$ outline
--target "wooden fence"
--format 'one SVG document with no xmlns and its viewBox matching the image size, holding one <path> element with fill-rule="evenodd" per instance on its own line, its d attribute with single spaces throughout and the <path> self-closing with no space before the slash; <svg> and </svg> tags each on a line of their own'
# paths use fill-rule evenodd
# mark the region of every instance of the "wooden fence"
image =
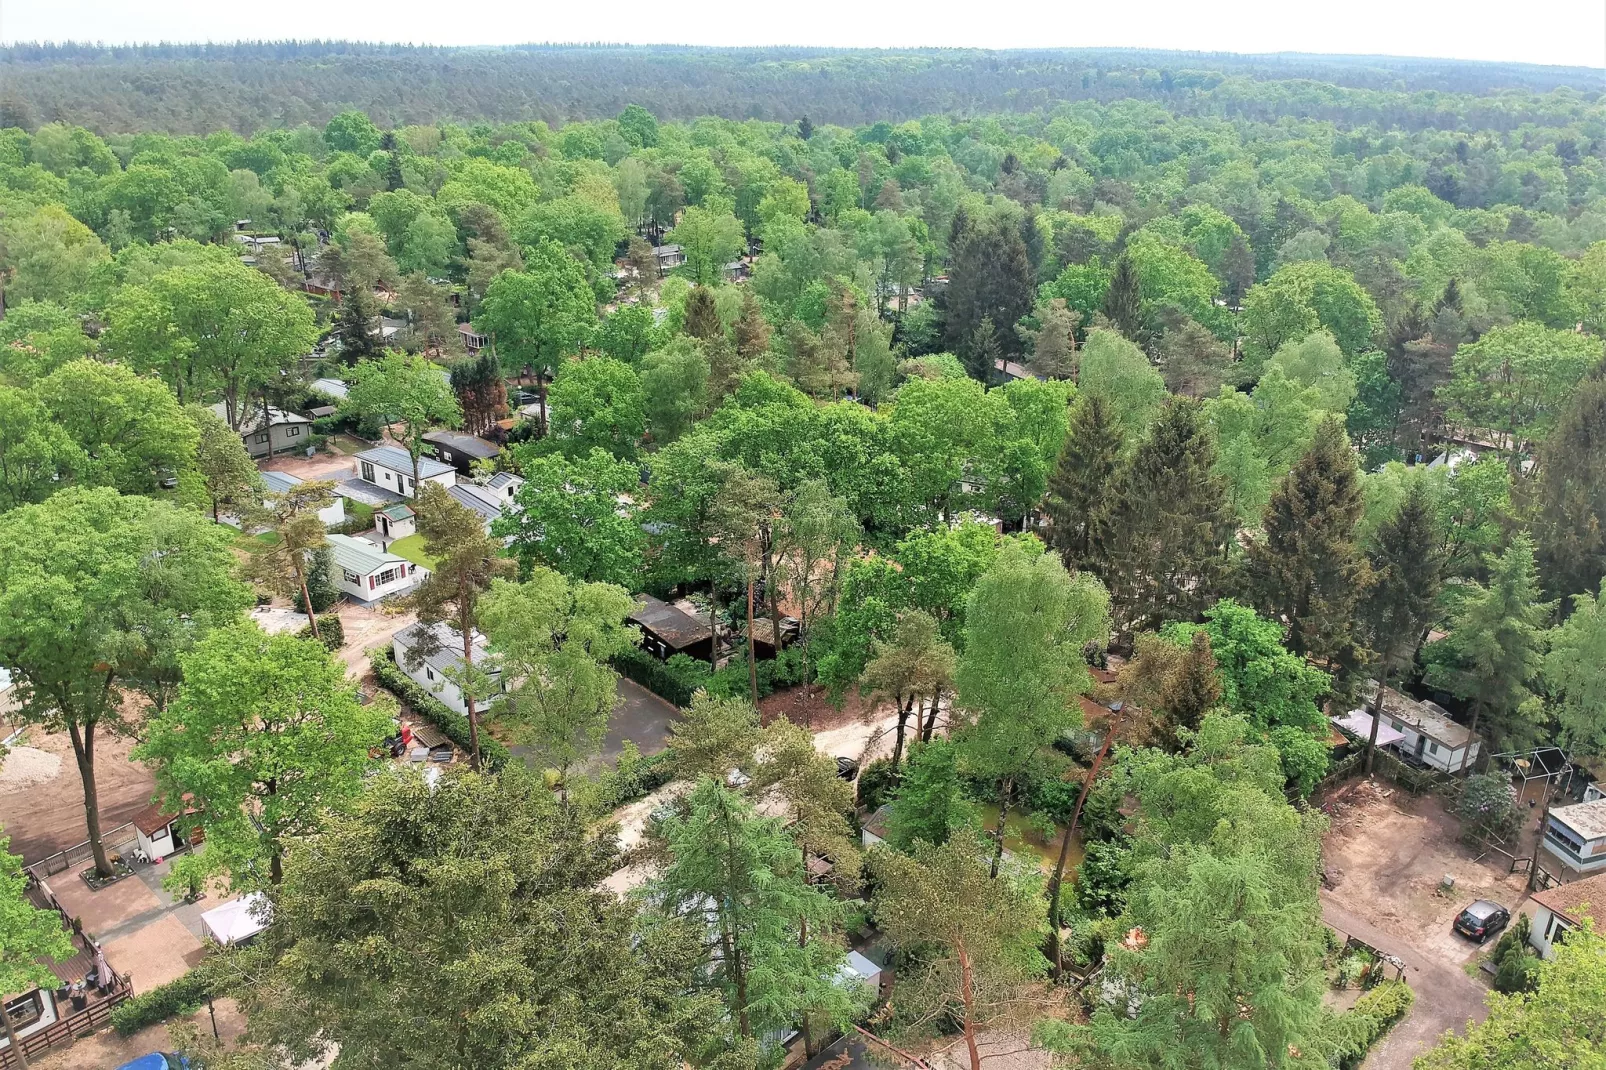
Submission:
<svg viewBox="0 0 1606 1070">
<path fill-rule="evenodd" d="M 42 879 L 93 859 L 90 842 L 86 840 L 27 865 L 27 869 L 37 877 Z M 103 833 L 102 840 L 108 853 L 128 853 L 137 842 L 134 825 L 130 821 Z"/>
<path fill-rule="evenodd" d="M 92 1032 L 109 1022 L 113 1008 L 132 996 L 132 985 L 123 985 L 107 997 L 46 1027 L 19 1040 L 24 1057 L 30 1060 L 53 1048 L 70 1045 L 76 1039 Z M 12 1070 L 20 1065 L 9 1046 L 0 1050 L 0 1070 Z"/>
</svg>

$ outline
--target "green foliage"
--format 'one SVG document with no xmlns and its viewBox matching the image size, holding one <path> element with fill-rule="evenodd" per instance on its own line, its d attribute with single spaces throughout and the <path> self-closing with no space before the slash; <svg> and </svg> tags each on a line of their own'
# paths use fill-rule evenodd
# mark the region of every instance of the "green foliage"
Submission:
<svg viewBox="0 0 1606 1070">
<path fill-rule="evenodd" d="M 685 682 L 683 673 L 675 666 L 670 666 L 638 647 L 631 646 L 615 654 L 610 663 L 618 673 L 678 707 L 688 706 L 696 689 Z M 691 663 L 706 669 L 706 664 L 699 661 Z"/>
<path fill-rule="evenodd" d="M 1203 625 L 1179 623 L 1168 626 L 1162 634 L 1178 643 L 1200 630 L 1209 636 L 1211 650 L 1221 675 L 1223 701 L 1231 710 L 1243 714 L 1262 731 L 1282 726 L 1308 730 L 1323 724 L 1316 700 L 1331 686 L 1328 676 L 1284 648 L 1282 628 L 1235 601 L 1226 598 L 1205 612 Z"/>
<path fill-rule="evenodd" d="M 215 971 L 196 966 L 174 980 L 133 996 L 113 1009 L 110 1018 L 113 1028 L 122 1036 L 130 1036 L 148 1027 L 192 1012 L 204 1005 L 209 997 L 220 995 L 221 991 Z"/>
<path fill-rule="evenodd" d="M 909 850 L 917 840 L 939 846 L 958 833 L 979 827 L 979 816 L 974 806 L 965 796 L 960 773 L 958 747 L 945 739 L 936 736 L 930 742 L 913 744 L 887 822 L 887 842 L 899 850 Z M 859 782 L 861 799 L 868 793 L 865 781 L 869 774 L 867 769 Z"/>
<path fill-rule="evenodd" d="M 1464 833 L 1469 842 L 1477 843 L 1489 837 L 1503 840 L 1518 832 L 1525 817 L 1507 776 L 1496 773 L 1484 773 L 1467 777 L 1455 805 L 1455 812 L 1465 824 Z"/>
<path fill-rule="evenodd" d="M 330 651 L 338 651 L 344 644 L 344 630 L 342 621 L 338 614 L 326 614 L 318 617 L 318 634 L 316 638 Z M 309 639 L 314 638 L 310 626 L 297 633 L 298 638 Z"/>
<path fill-rule="evenodd" d="M 1414 995 L 1407 985 L 1400 981 L 1385 981 L 1363 994 L 1349 1010 L 1329 1020 L 1322 1043 L 1328 1049 L 1335 1064 L 1343 1070 L 1355 1070 L 1372 1046 L 1413 1006 Z"/>
<path fill-rule="evenodd" d="M 539 566 L 550 567 L 577 581 L 613 583 L 632 590 L 637 586 L 646 536 L 632 510 L 621 509 L 618 497 L 640 492 L 640 469 L 632 462 L 617 460 L 599 447 L 573 460 L 543 453 L 539 444 L 517 446 L 513 455 L 526 480 L 515 495 L 518 507 L 492 523 L 492 535 L 511 539 L 509 547 L 526 573 Z"/>
<path fill-rule="evenodd" d="M 35 987 L 52 985 L 56 980 L 45 960 L 66 961 L 77 952 L 56 911 L 37 909 L 26 896 L 26 881 L 20 858 L 9 853 L 9 837 L 0 838 L 0 920 L 6 937 L 0 947 L 0 986 L 10 992 L 25 993 Z"/>
</svg>

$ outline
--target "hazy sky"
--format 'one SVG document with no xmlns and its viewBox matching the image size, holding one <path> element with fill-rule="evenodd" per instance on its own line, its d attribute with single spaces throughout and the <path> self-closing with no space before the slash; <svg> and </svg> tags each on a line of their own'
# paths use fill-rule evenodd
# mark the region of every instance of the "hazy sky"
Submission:
<svg viewBox="0 0 1606 1070">
<path fill-rule="evenodd" d="M 0 41 L 93 40 L 107 43 L 306 38 L 337 38 L 448 44 L 504 44 L 537 41 L 759 45 L 1029 47 L 1129 46 L 1251 53 L 1277 51 L 1431 56 L 1606 67 L 1606 0 L 1240 0 L 1231 4 L 1198 0 L 1098 0 L 1094 3 L 1036 0 L 924 0 L 920 2 L 693 0 L 280 0 L 0 0 Z"/>
</svg>

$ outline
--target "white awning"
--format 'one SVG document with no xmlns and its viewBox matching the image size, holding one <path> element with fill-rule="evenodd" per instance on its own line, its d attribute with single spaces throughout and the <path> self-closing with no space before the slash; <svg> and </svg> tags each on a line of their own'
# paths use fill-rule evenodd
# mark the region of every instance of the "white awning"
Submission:
<svg viewBox="0 0 1606 1070">
<path fill-rule="evenodd" d="M 1356 709 L 1341 717 L 1333 717 L 1329 720 L 1336 726 L 1363 741 L 1369 739 L 1372 730 L 1373 718 L 1365 709 Z M 1403 733 L 1392 728 L 1386 723 L 1378 724 L 1377 745 L 1382 746 L 1401 741 L 1405 738 Z"/>
<path fill-rule="evenodd" d="M 228 946 L 243 942 L 263 931 L 266 927 L 267 899 L 262 892 L 254 892 L 234 901 L 219 906 L 203 913 L 200 918 L 207 932 L 217 943 Z"/>
</svg>

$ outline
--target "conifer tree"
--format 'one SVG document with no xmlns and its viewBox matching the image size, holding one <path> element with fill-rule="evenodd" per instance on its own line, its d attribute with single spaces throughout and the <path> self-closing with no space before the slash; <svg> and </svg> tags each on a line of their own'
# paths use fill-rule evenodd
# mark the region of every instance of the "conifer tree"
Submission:
<svg viewBox="0 0 1606 1070">
<path fill-rule="evenodd" d="M 1562 598 L 1595 590 L 1606 573 L 1606 365 L 1579 385 L 1556 428 L 1539 453 L 1538 507 L 1534 530 L 1541 576 L 1547 597 Z"/>
<path fill-rule="evenodd" d="M 991 316 L 984 316 L 972 333 L 963 352 L 964 362 L 969 375 L 985 385 L 990 385 L 997 379 L 997 366 L 1002 354 L 998 334 Z"/>
<path fill-rule="evenodd" d="M 1052 524 L 1049 535 L 1051 544 L 1060 552 L 1068 568 L 1084 570 L 1098 567 L 1105 559 L 1113 484 L 1123 446 L 1122 432 L 1108 401 L 1100 394 L 1082 394 L 1072 408 L 1066 440 L 1048 482 L 1045 505 Z"/>
<path fill-rule="evenodd" d="M 1035 277 L 1029 256 L 1018 229 L 1000 220 L 982 224 L 967 221 L 956 215 L 950 243 L 950 282 L 945 294 L 947 343 L 952 350 L 967 356 L 983 319 L 991 319 L 1000 354 L 1011 358 L 1020 353 L 1021 343 L 1014 325 L 1033 308 Z"/>
<path fill-rule="evenodd" d="M 1319 425 L 1312 444 L 1274 491 L 1263 518 L 1264 535 L 1248 546 L 1248 581 L 1258 606 L 1272 619 L 1287 622 L 1289 647 L 1297 654 L 1334 661 L 1346 658 L 1364 645 L 1357 626 L 1361 599 L 1370 580 L 1370 570 L 1356 542 L 1356 529 L 1364 508 L 1359 470 L 1339 417 L 1329 416 Z"/>
<path fill-rule="evenodd" d="M 1469 727 L 1475 732 L 1481 722 L 1499 740 L 1525 743 L 1525 725 L 1535 700 L 1532 685 L 1542 668 L 1545 636 L 1543 626 L 1555 607 L 1553 603 L 1541 603 L 1533 543 L 1526 534 L 1517 535 L 1503 554 L 1488 560 L 1488 584 L 1470 584 L 1460 596 L 1460 606 L 1451 614 L 1449 635 L 1425 648 L 1426 682 L 1468 701 L 1472 715 Z"/>
<path fill-rule="evenodd" d="M 1142 342 L 1143 318 L 1141 285 L 1131 258 L 1123 255 L 1117 262 L 1103 302 L 1103 313 L 1122 335 L 1135 342 Z"/>
<path fill-rule="evenodd" d="M 687 295 L 683 319 L 683 331 L 688 335 L 706 342 L 711 342 L 726 336 L 711 289 L 699 285 Z"/>
<path fill-rule="evenodd" d="M 768 352 L 772 329 L 758 302 L 750 290 L 744 290 L 741 314 L 734 325 L 735 347 L 737 356 L 744 362 L 756 360 Z"/>
<path fill-rule="evenodd" d="M 1076 371 L 1076 354 L 1075 333 L 1080 324 L 1080 313 L 1069 308 L 1063 299 L 1055 298 L 1038 308 L 1040 327 L 1033 337 L 1033 351 L 1028 365 L 1035 376 L 1052 379 L 1074 379 Z"/>
<path fill-rule="evenodd" d="M 346 292 L 338 315 L 335 336 L 340 344 L 341 357 L 348 364 L 355 364 L 363 360 L 379 358 L 385 350 L 374 327 L 380 313 L 373 296 L 364 286 L 354 286 Z"/>
<path fill-rule="evenodd" d="M 1225 487 L 1213 470 L 1217 454 L 1213 432 L 1204 419 L 1200 401 L 1175 397 L 1169 400 L 1145 435 L 1116 484 L 1105 492 L 1115 499 L 1103 572 L 1111 596 L 1117 630 L 1126 633 L 1151 629 L 1166 621 L 1193 618 L 1219 597 L 1227 563 L 1227 546 L 1233 530 Z"/>
<path fill-rule="evenodd" d="M 1396 513 L 1380 527 L 1368 557 L 1374 579 L 1360 608 L 1368 646 L 1377 653 L 1380 688 L 1387 687 L 1392 673 L 1411 660 L 1434 611 L 1442 573 L 1441 537 L 1423 481 L 1413 481 Z M 1372 729 L 1367 748 L 1366 771 L 1370 772 L 1379 719 L 1374 705 Z"/>
</svg>

